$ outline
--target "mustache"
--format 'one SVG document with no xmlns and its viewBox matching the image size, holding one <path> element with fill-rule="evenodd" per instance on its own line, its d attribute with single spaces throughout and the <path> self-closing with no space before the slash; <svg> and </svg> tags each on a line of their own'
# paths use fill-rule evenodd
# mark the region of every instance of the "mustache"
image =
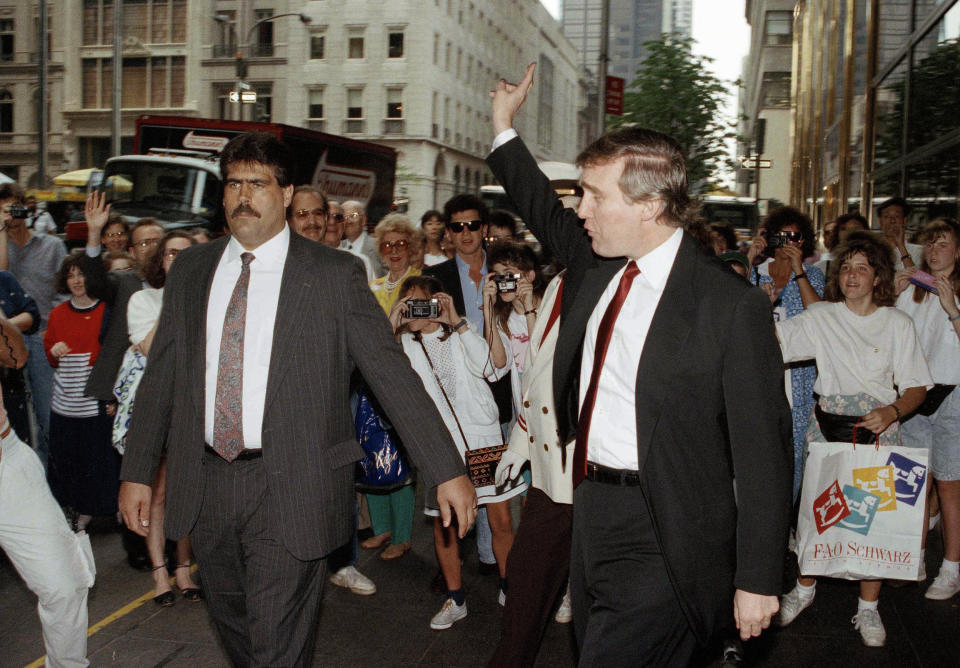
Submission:
<svg viewBox="0 0 960 668">
<path fill-rule="evenodd" d="M 260 217 L 260 213 L 250 207 L 246 205 L 238 205 L 233 211 L 231 215 L 233 217 L 243 214 L 254 215 L 252 216 Z"/>
</svg>

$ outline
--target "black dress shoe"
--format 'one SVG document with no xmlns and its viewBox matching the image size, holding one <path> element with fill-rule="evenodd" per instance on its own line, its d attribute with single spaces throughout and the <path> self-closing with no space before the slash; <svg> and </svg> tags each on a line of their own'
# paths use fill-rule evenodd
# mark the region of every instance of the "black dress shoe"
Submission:
<svg viewBox="0 0 960 668">
<path fill-rule="evenodd" d="M 481 561 L 478 565 L 478 571 L 479 575 L 484 576 L 494 575 L 499 573 L 498 567 L 496 563 L 489 564 Z"/>
</svg>

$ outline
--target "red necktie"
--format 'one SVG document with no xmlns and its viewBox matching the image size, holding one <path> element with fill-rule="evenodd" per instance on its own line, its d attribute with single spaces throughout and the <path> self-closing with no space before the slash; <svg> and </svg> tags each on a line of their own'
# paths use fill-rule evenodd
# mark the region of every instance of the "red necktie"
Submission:
<svg viewBox="0 0 960 668">
<path fill-rule="evenodd" d="M 595 403 L 599 380 L 615 322 L 629 292 L 634 278 L 641 272 L 632 259 L 627 265 L 618 285 L 616 293 L 606 309 L 599 326 L 594 351 L 594 360 L 589 385 L 584 398 L 579 417 L 574 455 L 573 482 L 574 487 L 580 484 L 586 475 L 587 445 L 591 421 Z"/>
<path fill-rule="evenodd" d="M 246 252 L 241 254 L 242 268 L 226 310 L 220 347 L 215 405 L 213 449 L 225 459 L 231 463 L 244 448 L 242 417 L 243 354 L 248 287 L 250 276 L 250 264 L 254 257 L 252 253 Z"/>
</svg>

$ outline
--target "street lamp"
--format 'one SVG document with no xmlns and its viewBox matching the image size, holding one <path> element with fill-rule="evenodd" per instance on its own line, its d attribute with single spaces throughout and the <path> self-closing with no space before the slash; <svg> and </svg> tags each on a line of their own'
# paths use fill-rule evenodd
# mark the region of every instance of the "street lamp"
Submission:
<svg viewBox="0 0 960 668">
<path fill-rule="evenodd" d="M 247 74 L 247 62 L 243 55 L 250 52 L 252 36 L 254 32 L 261 24 L 285 17 L 296 16 L 305 25 L 310 24 L 312 19 L 308 14 L 300 12 L 287 12 L 266 17 L 255 22 L 247 32 L 245 40 L 242 44 L 238 44 L 235 59 L 235 70 L 237 81 L 235 94 L 238 107 L 238 120 L 243 120 L 243 90 L 249 86 L 243 82 Z M 221 14 L 214 14 L 213 19 L 221 23 L 229 23 L 231 17 Z M 255 96 L 251 95 L 250 102 L 255 101 Z"/>
</svg>

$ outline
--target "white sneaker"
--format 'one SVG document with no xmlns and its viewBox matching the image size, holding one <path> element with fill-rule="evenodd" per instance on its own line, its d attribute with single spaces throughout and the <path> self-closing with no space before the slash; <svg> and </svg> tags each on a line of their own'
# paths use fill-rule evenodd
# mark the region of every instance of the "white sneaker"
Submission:
<svg viewBox="0 0 960 668">
<path fill-rule="evenodd" d="M 780 603 L 780 609 L 779 613 L 775 619 L 775 625 L 783 627 L 788 625 L 793 622 L 802 611 L 811 605 L 815 594 L 811 594 L 809 599 L 802 597 L 798 586 L 782 597 Z"/>
<path fill-rule="evenodd" d="M 467 616 L 467 607 L 465 602 L 461 605 L 457 605 L 452 597 L 448 597 L 444 603 L 441 609 L 431 620 L 430 625 L 431 629 L 438 630 L 448 629 L 456 622 L 463 619 Z"/>
<path fill-rule="evenodd" d="M 506 595 L 504 591 L 505 590 L 499 589 L 498 600 L 498 602 L 501 607 L 505 606 L 506 596 Z"/>
<path fill-rule="evenodd" d="M 885 645 L 886 637 L 886 633 L 878 611 L 867 609 L 858 611 L 858 614 L 853 617 L 851 621 L 854 625 L 855 629 L 859 630 L 864 645 L 870 647 L 881 647 Z"/>
<path fill-rule="evenodd" d="M 570 623 L 572 620 L 572 605 L 570 597 L 569 587 L 564 595 L 560 605 L 556 613 L 554 618 L 557 623 L 564 624 Z"/>
<path fill-rule="evenodd" d="M 925 592 L 925 598 L 935 600 L 946 600 L 951 598 L 960 591 L 960 576 L 945 573 L 942 569 L 940 572 Z"/>
<path fill-rule="evenodd" d="M 352 565 L 342 568 L 330 576 L 329 580 L 333 584 L 337 586 L 349 589 L 352 593 L 360 595 L 373 595 L 376 591 L 376 586 L 372 580 L 362 574 Z"/>
</svg>

